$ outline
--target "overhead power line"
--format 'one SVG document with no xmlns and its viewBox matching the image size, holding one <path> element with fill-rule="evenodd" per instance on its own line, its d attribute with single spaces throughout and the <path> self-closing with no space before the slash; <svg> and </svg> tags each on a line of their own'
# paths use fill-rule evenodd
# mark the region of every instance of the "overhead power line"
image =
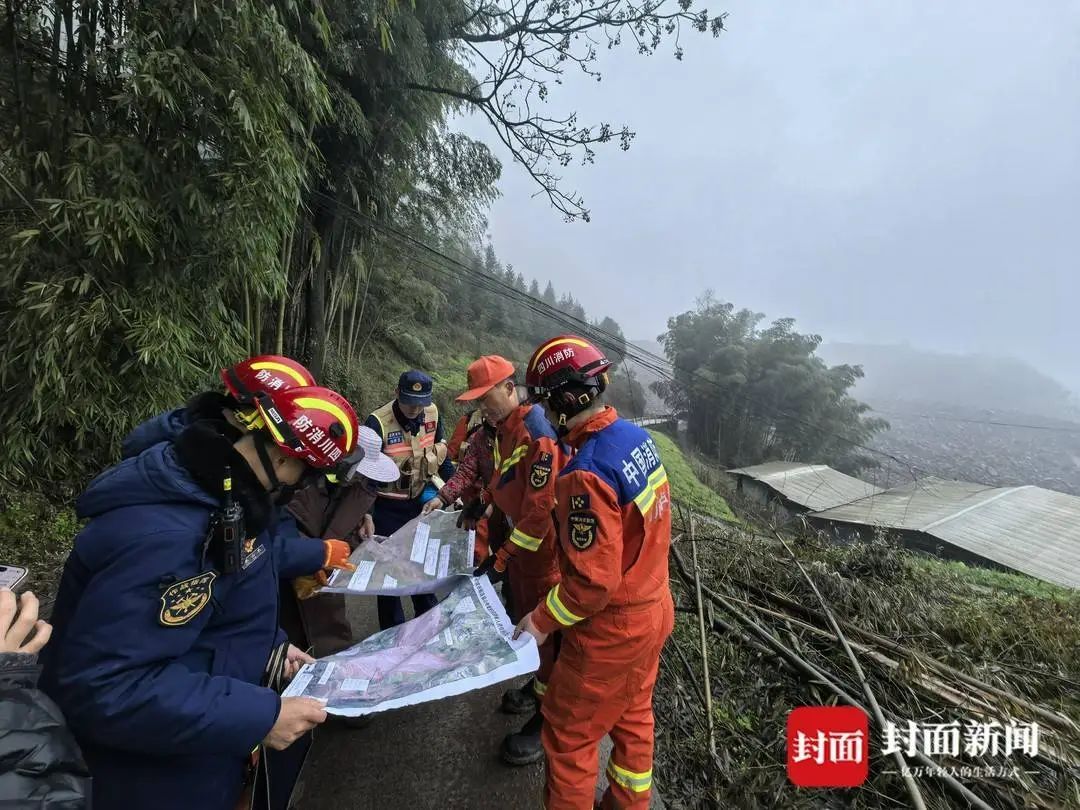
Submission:
<svg viewBox="0 0 1080 810">
<path fill-rule="evenodd" d="M 524 291 L 473 266 L 466 257 L 455 257 L 398 227 L 375 218 L 324 193 L 314 191 L 313 196 L 359 224 L 366 225 L 418 251 L 426 260 L 413 256 L 419 263 L 436 273 L 453 276 L 454 271 L 465 274 L 480 288 L 514 301 L 526 309 L 576 331 L 583 331 L 592 336 L 598 336 L 611 347 L 625 347 L 625 356 L 667 381 L 677 382 L 667 359 L 633 345 L 623 337 L 602 329 L 533 297 Z M 789 420 L 807 429 L 823 433 L 848 445 L 888 460 L 906 469 L 913 479 L 917 479 L 915 465 L 893 454 L 874 448 L 772 405 L 747 396 L 748 401 L 773 416 Z M 694 379 L 718 390 L 724 390 L 720 384 L 696 372 L 686 372 Z"/>
</svg>

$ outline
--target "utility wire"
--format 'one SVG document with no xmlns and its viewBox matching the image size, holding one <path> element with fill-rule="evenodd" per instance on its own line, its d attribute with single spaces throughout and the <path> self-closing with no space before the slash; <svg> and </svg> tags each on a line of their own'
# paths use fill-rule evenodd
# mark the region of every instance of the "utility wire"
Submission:
<svg viewBox="0 0 1080 810">
<path fill-rule="evenodd" d="M 475 286 L 505 298 L 511 299 L 530 311 L 576 331 L 583 331 L 591 336 L 596 332 L 614 345 L 623 344 L 624 339 L 553 307 L 484 272 L 473 267 L 465 260 L 457 259 L 397 228 L 380 222 L 325 195 L 317 195 L 340 209 L 342 213 L 359 223 L 371 225 L 381 233 L 390 235 L 409 248 L 418 249 L 425 259 L 415 254 L 411 257 L 417 264 L 436 273 L 456 279 L 461 272 L 471 277 Z M 650 366 L 661 379 L 674 380 L 669 363 L 664 359 L 636 347 L 627 350 L 627 356 L 643 365 Z M 840 434 L 829 434 L 842 441 L 886 458 L 902 467 L 917 484 L 918 478 L 913 465 L 891 454 L 866 446 Z M 759 402 L 760 407 L 784 418 L 791 419 L 803 427 L 818 430 L 818 426 L 806 420 Z M 696 374 L 692 375 L 720 389 L 716 383 Z"/>
<path fill-rule="evenodd" d="M 1068 427 L 1011 422 L 1007 421 L 973 419 L 940 414 L 907 413 L 881 410 L 872 407 L 873 413 L 898 418 L 916 418 L 1001 427 L 1005 427 L 1071 434 L 1080 434 L 1080 426 Z M 331 196 L 318 192 L 313 192 L 313 196 L 363 218 L 367 224 L 384 231 L 395 231 L 431 251 L 441 252 L 407 233 L 370 217 L 355 209 L 350 208 Z M 72 70 L 63 58 L 54 58 L 42 50 L 28 37 L 18 34 L 20 55 L 65 70 Z M 634 346 L 627 339 L 625 356 L 644 368 L 659 373 L 661 368 L 665 371 L 671 367 L 666 359 Z M 538 301 L 528 293 L 484 273 L 484 277 L 504 287 L 516 296 L 523 295 L 534 301 Z M 618 341 L 618 337 L 593 325 L 563 313 L 591 331 Z M 482 272 L 468 266 L 467 262 L 442 253 L 443 258 L 462 266 L 470 272 Z M 831 434 L 861 449 L 881 453 L 841 436 Z M 657 367 L 646 361 L 642 355 L 661 365 Z M 31 211 L 36 210 L 22 198 Z M 779 411 L 788 418 L 798 418 Z M 675 379 L 666 374 L 660 374 L 671 380 Z M 618 348 L 618 342 L 611 347 Z M 905 464 L 897 459 L 892 460 Z M 545 302 L 539 302 L 549 307 Z M 99 76 L 96 81 L 101 81 Z"/>
<path fill-rule="evenodd" d="M 366 225 L 418 251 L 427 258 L 427 262 L 414 255 L 418 263 L 439 274 L 455 276 L 454 270 L 465 273 L 482 289 L 515 301 L 530 311 L 545 316 L 559 324 L 592 336 L 599 336 L 599 341 L 607 348 L 616 348 L 625 343 L 625 356 L 669 382 L 677 382 L 668 360 L 638 347 L 614 334 L 558 309 L 471 265 L 465 257 L 454 257 L 396 226 L 378 220 L 326 194 L 316 191 L 311 195 L 359 224 Z M 748 401 L 772 415 L 787 419 L 807 429 L 828 435 L 851 446 L 884 458 L 906 469 L 913 479 L 917 479 L 914 465 L 898 456 L 870 447 L 844 435 L 828 430 L 800 416 L 747 396 Z M 696 372 L 688 372 L 691 377 L 719 390 L 724 390 L 720 384 Z"/>
</svg>

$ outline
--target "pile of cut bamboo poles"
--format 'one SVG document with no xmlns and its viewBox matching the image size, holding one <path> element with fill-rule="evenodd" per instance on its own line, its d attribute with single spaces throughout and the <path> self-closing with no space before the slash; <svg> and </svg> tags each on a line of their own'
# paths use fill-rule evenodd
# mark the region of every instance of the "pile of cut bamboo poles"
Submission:
<svg viewBox="0 0 1080 810">
<path fill-rule="evenodd" d="M 731 576 L 706 581 L 699 566 L 696 515 L 681 513 L 683 532 L 672 545 L 672 559 L 684 596 L 679 612 L 690 614 L 699 645 L 700 673 L 678 645 L 671 645 L 680 658 L 679 669 L 694 681 L 693 692 L 699 702 L 708 754 L 721 775 L 729 761 L 714 728 L 713 689 L 709 663 L 710 633 L 755 651 L 762 661 L 784 670 L 807 686 L 807 705 L 827 699 L 862 708 L 871 719 L 871 740 L 887 721 L 903 726 L 907 721 L 939 716 L 945 708 L 978 722 L 1038 721 L 1042 734 L 1038 756 L 1010 776 L 958 778 L 953 769 L 961 762 L 939 762 L 919 752 L 909 762 L 900 751 L 893 755 L 898 791 L 902 785 L 909 807 L 927 808 L 924 791 L 948 798 L 931 805 L 980 808 L 1025 807 L 1052 808 L 1080 807 L 1080 725 L 1073 719 L 964 672 L 911 647 L 835 615 L 783 536 L 773 530 L 776 541 L 786 550 L 791 565 L 798 566 L 818 604 L 801 604 L 758 583 L 743 582 Z M 833 648 L 835 656 L 808 655 L 809 648 Z M 923 782 L 908 774 L 907 766 L 922 766 Z M 920 717 L 911 717 L 913 702 L 921 710 Z"/>
</svg>

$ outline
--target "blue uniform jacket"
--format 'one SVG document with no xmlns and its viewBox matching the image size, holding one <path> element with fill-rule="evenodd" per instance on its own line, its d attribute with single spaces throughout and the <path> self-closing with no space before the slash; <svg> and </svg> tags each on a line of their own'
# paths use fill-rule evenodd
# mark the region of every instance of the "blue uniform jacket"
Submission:
<svg viewBox="0 0 1080 810">
<path fill-rule="evenodd" d="M 269 526 L 279 561 L 279 574 L 286 579 L 311 575 L 322 569 L 325 558 L 325 548 L 321 540 L 311 538 L 301 532 L 293 516 L 283 507 L 276 512 L 276 523 Z M 132 430 L 122 441 L 122 457 L 126 459 L 136 456 L 155 444 L 172 441 L 192 423 L 188 407 L 182 407 L 150 417 Z"/>
<path fill-rule="evenodd" d="M 121 456 L 125 459 L 136 456 L 153 445 L 165 441 L 171 441 L 183 431 L 190 423 L 187 407 L 182 407 L 173 410 L 164 412 L 148 419 L 138 425 L 122 440 L 121 449 Z"/>
<path fill-rule="evenodd" d="M 209 517 L 219 500 L 202 489 L 178 462 L 174 445 L 162 442 L 98 476 L 76 503 L 79 516 L 91 520 L 78 537 L 66 564 L 52 618 L 55 636 L 42 655 L 42 686 L 63 711 L 84 752 L 94 778 L 94 810 L 150 808 L 157 810 L 232 810 L 239 793 L 246 759 L 275 723 L 280 699 L 274 691 L 259 685 L 277 637 L 278 554 L 266 530 L 255 537 L 243 571 L 220 576 L 201 558 Z M 178 592 L 171 586 L 194 582 Z"/>
</svg>

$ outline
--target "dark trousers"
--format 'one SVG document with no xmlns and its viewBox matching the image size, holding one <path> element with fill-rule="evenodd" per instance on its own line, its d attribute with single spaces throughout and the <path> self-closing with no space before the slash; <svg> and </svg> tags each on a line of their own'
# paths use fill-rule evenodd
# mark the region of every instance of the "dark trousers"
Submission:
<svg viewBox="0 0 1080 810">
<path fill-rule="evenodd" d="M 382 536 L 389 536 L 422 512 L 422 503 L 419 499 L 413 500 L 398 500 L 379 498 L 372 511 L 375 533 Z M 377 596 L 377 610 L 380 629 L 384 630 L 401 624 L 405 621 L 401 597 L 387 596 Z M 436 605 L 437 601 L 433 594 L 419 594 L 411 597 L 416 615 L 420 615 Z"/>
<path fill-rule="evenodd" d="M 385 629 L 402 624 L 405 620 L 402 598 L 393 596 L 377 596 L 377 603 L 378 617 L 380 629 Z M 411 597 L 416 615 L 418 616 L 435 606 L 437 602 L 434 594 L 418 594 Z"/>
</svg>

